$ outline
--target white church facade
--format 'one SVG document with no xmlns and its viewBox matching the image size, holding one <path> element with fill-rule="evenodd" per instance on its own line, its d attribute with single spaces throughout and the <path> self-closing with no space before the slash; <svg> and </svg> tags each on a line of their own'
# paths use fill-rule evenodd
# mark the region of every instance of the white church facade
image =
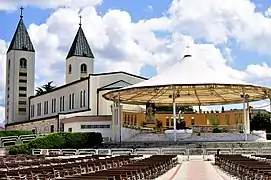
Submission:
<svg viewBox="0 0 271 180">
<path fill-rule="evenodd" d="M 35 68 L 38 64 L 35 63 L 35 50 L 23 21 L 22 14 L 20 20 L 7 52 L 6 59 L 6 80 L 5 113 L 6 129 L 11 130 L 33 130 L 38 133 L 46 133 L 60 131 L 85 132 L 95 131 L 101 132 L 105 138 L 111 138 L 112 134 L 112 106 L 113 102 L 105 100 L 102 95 L 111 90 L 128 86 L 146 80 L 146 78 L 124 72 L 111 72 L 94 74 L 94 56 L 88 43 L 80 23 L 79 28 L 66 58 L 66 84 L 55 88 L 51 91 L 35 95 Z M 138 106 L 124 105 L 122 109 L 137 110 L 142 108 Z"/>
</svg>

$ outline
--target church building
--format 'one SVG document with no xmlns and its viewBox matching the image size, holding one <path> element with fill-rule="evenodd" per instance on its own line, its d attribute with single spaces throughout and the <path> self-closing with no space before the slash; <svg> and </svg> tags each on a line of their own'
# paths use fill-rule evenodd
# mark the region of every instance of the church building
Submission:
<svg viewBox="0 0 271 180">
<path fill-rule="evenodd" d="M 94 63 L 95 59 L 92 51 L 85 36 L 81 23 L 66 58 L 66 84 L 55 88 L 52 91 L 43 93 L 39 95 L 35 95 L 35 66 L 39 66 L 35 62 L 35 49 L 23 21 L 22 13 L 18 25 L 7 52 L 6 57 L 6 78 L 5 111 L 5 121 L 7 130 L 31 130 L 37 133 L 47 133 L 59 131 L 82 132 L 96 131 L 102 133 L 104 138 L 111 138 L 112 114 L 112 106 L 113 102 L 105 100 L 102 95 L 111 90 L 128 86 L 146 80 L 146 78 L 135 75 L 125 72 L 110 72 L 94 74 Z M 124 105 L 122 109 L 132 110 L 140 110 L 140 106 Z"/>
</svg>

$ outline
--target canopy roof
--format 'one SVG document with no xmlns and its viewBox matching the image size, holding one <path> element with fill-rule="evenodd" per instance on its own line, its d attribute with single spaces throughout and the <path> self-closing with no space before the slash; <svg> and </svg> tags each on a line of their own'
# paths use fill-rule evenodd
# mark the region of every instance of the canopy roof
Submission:
<svg viewBox="0 0 271 180">
<path fill-rule="evenodd" d="M 126 87 L 106 93 L 106 94 L 102 96 L 108 100 L 119 100 L 123 103 L 134 104 L 145 104 L 148 102 L 153 102 L 157 104 L 163 104 L 167 105 L 172 104 L 172 95 L 174 91 L 177 95 L 176 104 L 181 105 L 206 105 L 229 104 L 239 103 L 243 101 L 241 96 L 244 92 L 249 95 L 248 101 L 256 101 L 268 98 L 268 95 L 271 89 L 270 88 L 252 84 L 237 80 L 226 75 L 209 64 L 203 61 L 190 55 L 186 55 L 181 60 L 172 67 L 158 75 L 148 80 Z M 201 72 L 200 76 L 196 75 Z"/>
</svg>

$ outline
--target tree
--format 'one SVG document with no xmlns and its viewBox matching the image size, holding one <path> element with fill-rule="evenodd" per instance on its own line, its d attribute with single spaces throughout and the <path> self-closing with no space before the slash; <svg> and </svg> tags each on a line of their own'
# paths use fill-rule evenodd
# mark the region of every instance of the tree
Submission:
<svg viewBox="0 0 271 180">
<path fill-rule="evenodd" d="M 37 87 L 36 90 L 36 95 L 38 95 L 50 92 L 55 88 L 57 87 L 52 85 L 53 83 L 53 81 L 51 81 L 46 84 L 40 87 Z"/>
<path fill-rule="evenodd" d="M 41 87 L 46 91 L 44 92 L 49 92 L 53 90 L 56 86 L 54 86 L 52 85 L 53 81 L 51 81 L 46 84 Z"/>
<path fill-rule="evenodd" d="M 254 130 L 266 130 L 267 133 L 270 133 L 271 131 L 271 122 L 270 118 L 271 118 L 270 114 L 264 113 L 257 113 L 256 115 L 251 118 L 250 127 L 251 131 Z"/>
</svg>

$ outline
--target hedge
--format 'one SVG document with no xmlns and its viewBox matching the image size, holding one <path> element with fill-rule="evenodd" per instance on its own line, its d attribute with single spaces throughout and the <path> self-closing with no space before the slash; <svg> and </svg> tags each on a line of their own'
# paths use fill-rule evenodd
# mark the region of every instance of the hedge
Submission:
<svg viewBox="0 0 271 180">
<path fill-rule="evenodd" d="M 33 132 L 31 131 L 17 130 L 3 130 L 5 131 L 0 131 L 0 137 L 12 136 L 16 136 L 25 135 L 33 134 Z"/>
<path fill-rule="evenodd" d="M 91 133 L 70 132 L 64 132 L 62 133 L 52 133 L 48 135 L 40 137 L 37 138 L 27 143 L 12 146 L 8 148 L 9 154 L 13 155 L 22 154 L 31 154 L 31 149 L 70 149 L 91 148 L 100 146 L 102 142 L 102 136 L 100 133 L 96 133 L 90 132 Z"/>
</svg>

